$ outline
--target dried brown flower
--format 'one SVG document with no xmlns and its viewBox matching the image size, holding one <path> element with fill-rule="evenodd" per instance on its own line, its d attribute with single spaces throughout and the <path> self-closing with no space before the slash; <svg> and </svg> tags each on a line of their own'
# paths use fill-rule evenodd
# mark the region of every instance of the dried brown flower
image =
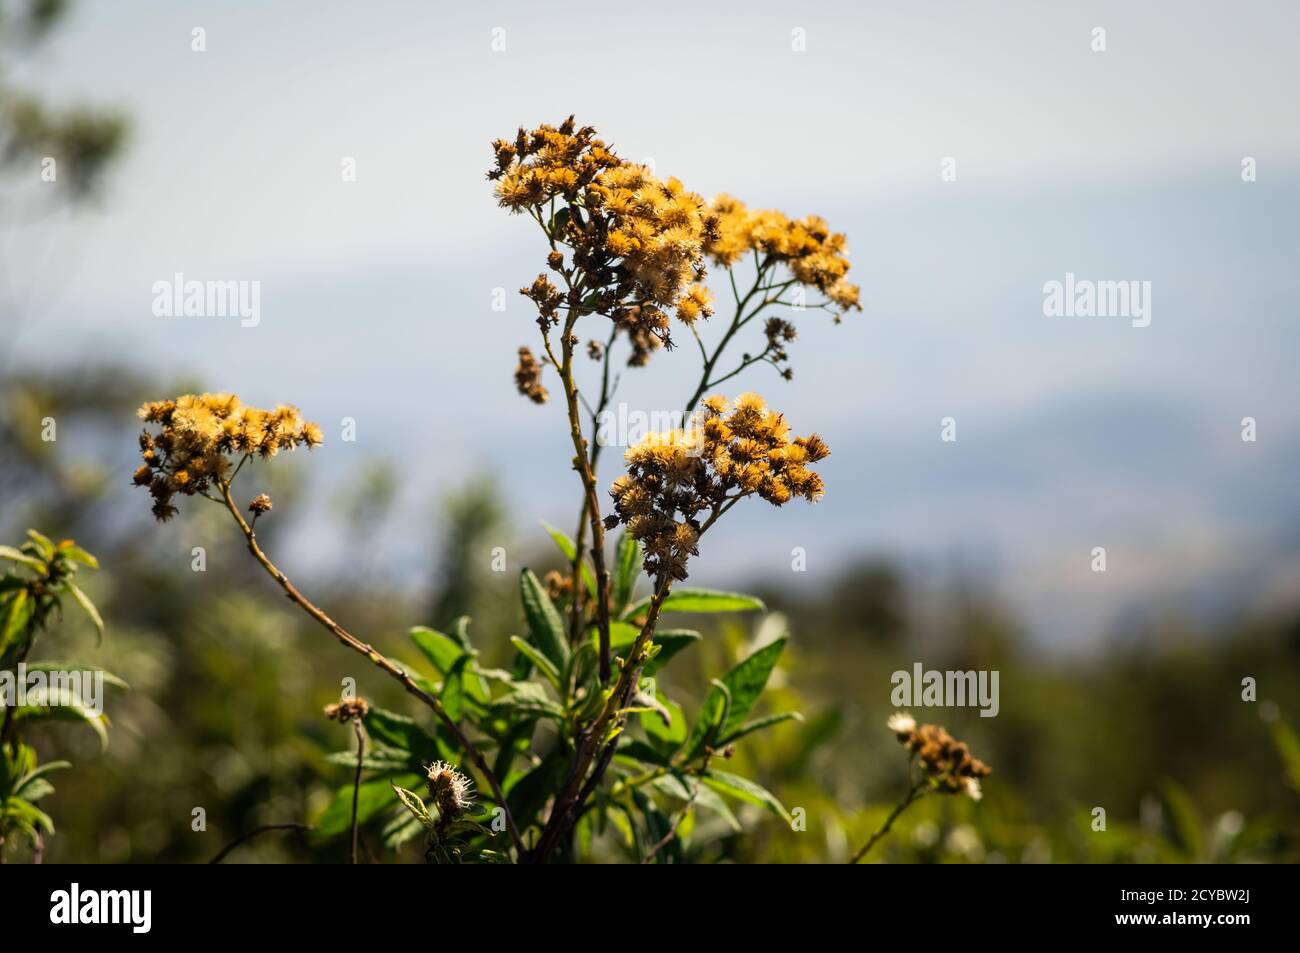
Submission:
<svg viewBox="0 0 1300 953">
<path fill-rule="evenodd" d="M 369 711 L 368 702 L 363 698 L 357 697 L 326 705 L 323 711 L 327 718 L 343 723 L 347 723 L 356 720 L 363 720 Z"/>
</svg>

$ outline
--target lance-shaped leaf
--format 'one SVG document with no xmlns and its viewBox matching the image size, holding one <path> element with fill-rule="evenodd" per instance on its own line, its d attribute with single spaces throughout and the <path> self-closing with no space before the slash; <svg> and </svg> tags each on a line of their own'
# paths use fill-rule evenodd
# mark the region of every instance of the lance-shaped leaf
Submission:
<svg viewBox="0 0 1300 953">
<path fill-rule="evenodd" d="M 521 599 L 533 641 L 552 663 L 557 670 L 563 670 L 568 660 L 569 649 L 562 620 L 558 611 L 541 583 L 532 571 L 525 568 L 521 574 Z"/>
<path fill-rule="evenodd" d="M 83 591 L 70 581 L 65 581 L 64 586 L 71 594 L 96 627 L 97 637 L 101 642 L 104 634 L 104 622 L 97 608 Z"/>
<path fill-rule="evenodd" d="M 393 790 L 402 804 L 428 831 L 432 832 L 436 829 L 435 822 L 421 798 L 411 791 L 394 784 L 392 786 Z"/>
<path fill-rule="evenodd" d="M 0 545 L 0 558 L 10 560 L 21 563 L 31 568 L 44 571 L 45 565 L 40 559 L 27 555 L 20 550 L 10 546 L 4 545 Z"/>
<path fill-rule="evenodd" d="M 714 746 L 723 726 L 727 719 L 731 704 L 730 691 L 724 682 L 715 679 L 695 722 L 685 745 L 686 759 L 691 760 L 703 752 L 705 748 Z"/>
<path fill-rule="evenodd" d="M 610 610 L 614 616 L 621 617 L 632 597 L 637 579 L 642 568 L 643 556 L 640 543 L 625 531 L 618 541 L 612 578 Z"/>
<path fill-rule="evenodd" d="M 719 739 L 739 728 L 765 688 L 769 678 L 788 640 L 783 636 L 757 650 L 741 662 L 722 678 L 730 693 L 730 709 L 719 733 Z"/>
<path fill-rule="evenodd" d="M 801 722 L 804 720 L 802 714 L 798 712 L 782 712 L 753 720 L 719 738 L 719 743 L 725 745 L 736 741 L 752 733 L 792 720 Z"/>
<path fill-rule="evenodd" d="M 744 802 L 765 808 L 789 824 L 792 817 L 778 799 L 772 793 L 752 780 L 727 772 L 710 768 L 701 774 L 702 781 L 715 790 Z"/>
<path fill-rule="evenodd" d="M 561 675 L 553 663 L 544 655 L 540 649 L 518 636 L 511 636 L 510 641 L 512 645 L 532 662 L 549 682 L 559 691 L 561 687 Z"/>
<path fill-rule="evenodd" d="M 696 588 L 674 589 L 665 600 L 661 608 L 661 613 L 677 612 L 686 613 L 713 613 L 755 610 L 765 610 L 765 604 L 755 597 L 742 594 Z M 652 597 L 646 597 L 627 607 L 621 614 L 622 620 L 632 619 L 645 612 L 650 604 Z"/>
</svg>

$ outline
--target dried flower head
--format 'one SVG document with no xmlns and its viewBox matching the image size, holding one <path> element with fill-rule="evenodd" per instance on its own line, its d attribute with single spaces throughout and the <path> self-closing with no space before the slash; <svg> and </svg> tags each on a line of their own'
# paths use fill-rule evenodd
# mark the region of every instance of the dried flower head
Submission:
<svg viewBox="0 0 1300 953">
<path fill-rule="evenodd" d="M 553 602 L 559 604 L 567 601 L 571 595 L 573 586 L 572 578 L 568 575 L 555 570 L 550 570 L 545 575 L 542 581 L 547 593 Z"/>
<path fill-rule="evenodd" d="M 733 406 L 724 396 L 707 397 L 697 427 L 648 434 L 625 453 L 629 471 L 610 487 L 617 519 L 645 548 L 645 569 L 652 577 L 664 572 L 674 579 L 684 579 L 687 559 L 697 553 L 696 544 L 703 530 L 741 498 L 754 494 L 778 506 L 796 496 L 814 502 L 824 491 L 823 479 L 808 467 L 830 454 L 826 444 L 816 435 L 792 438 L 782 415 L 769 409 L 759 395 L 748 393 L 737 398 Z"/>
<path fill-rule="evenodd" d="M 548 391 L 541 383 L 542 365 L 536 358 L 529 347 L 521 346 L 518 351 L 518 363 L 515 369 L 514 375 L 517 391 L 539 405 L 548 400 Z"/>
<path fill-rule="evenodd" d="M 271 510 L 273 505 L 270 497 L 266 494 L 260 494 L 250 502 L 248 510 L 256 515 L 260 515 Z"/>
<path fill-rule="evenodd" d="M 230 471 L 230 457 L 256 454 L 266 459 L 301 445 L 312 449 L 323 441 L 321 428 L 303 420 L 297 408 L 283 404 L 269 411 L 243 405 L 234 394 L 207 394 L 184 395 L 172 400 L 146 403 L 137 413 L 146 423 L 160 426 L 156 434 L 145 427 L 138 440 L 144 464 L 132 475 L 134 484 L 148 487 L 154 499 L 153 515 L 164 521 L 176 514 L 173 496 L 201 494 Z"/>
<path fill-rule="evenodd" d="M 441 818 L 446 819 L 458 816 L 466 811 L 473 803 L 472 781 L 449 764 L 442 761 L 435 761 L 427 767 L 428 786 L 430 795 L 439 812 Z"/>
<path fill-rule="evenodd" d="M 343 723 L 347 723 L 356 720 L 363 720 L 369 711 L 368 702 L 363 698 L 357 697 L 326 705 L 323 712 L 327 718 Z"/>
<path fill-rule="evenodd" d="M 843 314 L 852 309 L 861 310 L 859 299 L 860 289 L 846 280 L 850 265 L 847 256 L 847 240 L 843 234 L 831 232 L 826 222 L 817 215 L 794 220 L 777 210 L 751 210 L 743 203 L 729 195 L 720 195 L 709 206 L 716 219 L 716 231 L 705 247 L 706 255 L 720 266 L 730 267 L 750 251 L 756 251 L 762 260 L 785 265 L 796 282 L 819 291 Z"/>
<path fill-rule="evenodd" d="M 956 739 L 940 726 L 928 724 L 919 726 L 909 714 L 901 712 L 893 714 L 887 723 L 898 739 L 916 757 L 935 790 L 941 793 L 964 794 L 978 801 L 983 794 L 979 780 L 991 774 L 991 769 L 981 761 L 973 757 L 967 744 Z"/>
</svg>

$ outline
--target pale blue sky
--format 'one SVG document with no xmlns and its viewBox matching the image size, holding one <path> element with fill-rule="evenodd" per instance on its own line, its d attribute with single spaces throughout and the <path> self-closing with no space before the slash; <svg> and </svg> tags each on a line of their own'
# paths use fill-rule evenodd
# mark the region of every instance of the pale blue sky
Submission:
<svg viewBox="0 0 1300 953">
<path fill-rule="evenodd" d="M 648 159 L 706 195 L 726 190 L 755 205 L 822 214 L 848 235 L 866 310 L 840 327 L 803 315 L 790 386 L 755 369 L 745 382 L 831 442 L 827 498 L 815 508 L 754 506 L 707 539 L 700 578 L 727 585 L 757 574 L 788 578 L 791 546 L 808 548 L 810 587 L 855 552 L 881 551 L 925 567 L 959 564 L 997 583 L 1046 642 L 1089 643 L 1134 609 L 1293 599 L 1300 593 L 1296 328 L 1300 131 L 1296 118 L 1300 10 L 1289 3 L 761 3 L 620 5 L 415 3 L 81 2 L 57 43 L 12 75 L 65 99 L 119 105 L 134 116 L 134 139 L 99 211 L 22 234 L 4 293 L 21 322 L 17 356 L 37 362 L 107 353 L 194 372 L 257 403 L 291 399 L 323 423 L 356 416 L 361 440 L 321 451 L 331 480 L 411 443 L 411 497 L 427 499 L 487 465 L 505 474 L 518 519 L 573 523 L 560 407 L 534 408 L 510 390 L 514 349 L 535 333 L 522 298 L 493 313 L 492 288 L 517 289 L 540 270 L 539 241 L 526 222 L 495 209 L 483 177 L 490 138 L 576 112 L 631 158 Z M 261 281 L 262 325 L 244 330 L 232 319 L 155 319 L 150 286 L 178 271 L 192 277 Z M 1153 282 L 1153 324 L 1138 330 L 1121 318 L 1044 318 L 1041 285 L 1065 275 Z M 627 402 L 650 410 L 677 405 L 698 369 L 686 347 L 625 378 Z M 1092 546 L 1109 547 L 1108 574 L 1088 571 Z M 957 418 L 958 443 L 939 442 L 939 420 Z M 1259 418 L 1259 442 L 1238 439 L 1245 415 Z M 341 157 L 357 158 L 358 182 L 340 182 Z M 1258 160 L 1258 182 L 1241 182 L 1242 156 Z M 942 157 L 957 159 L 957 182 L 939 180 Z M 207 30 L 207 52 L 190 51 L 191 28 Z M 1107 52 L 1089 50 L 1096 26 L 1106 28 Z M 806 30 L 807 52 L 791 51 L 792 29 Z M 491 51 L 492 28 L 505 28 L 506 51 Z"/>
</svg>

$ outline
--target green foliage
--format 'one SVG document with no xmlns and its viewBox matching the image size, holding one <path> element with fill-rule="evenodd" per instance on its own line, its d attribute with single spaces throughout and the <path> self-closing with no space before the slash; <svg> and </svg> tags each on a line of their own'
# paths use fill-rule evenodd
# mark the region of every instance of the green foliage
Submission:
<svg viewBox="0 0 1300 953">
<path fill-rule="evenodd" d="M 4 696 L 0 711 L 0 851 L 19 833 L 37 854 L 44 851 L 44 837 L 54 833 L 54 821 L 35 804 L 55 790 L 45 775 L 71 765 L 65 761 L 52 761 L 40 765 L 34 748 L 22 740 L 27 728 L 37 723 L 69 721 L 84 724 L 96 734 L 102 747 L 108 745 L 108 718 L 83 696 L 81 679 L 86 672 L 113 686 L 125 687 L 125 682 L 105 671 L 72 663 L 30 659 L 33 648 L 49 626 L 60 618 L 66 601 L 70 599 L 102 635 L 105 626 L 99 612 L 86 594 L 73 581 L 79 570 L 99 568 L 96 559 L 69 539 L 55 543 L 35 530 L 28 530 L 28 540 L 19 547 L 0 546 L 0 561 L 13 567 L 0 576 L 0 684 Z M 62 676 L 81 672 L 75 679 Z"/>
</svg>

